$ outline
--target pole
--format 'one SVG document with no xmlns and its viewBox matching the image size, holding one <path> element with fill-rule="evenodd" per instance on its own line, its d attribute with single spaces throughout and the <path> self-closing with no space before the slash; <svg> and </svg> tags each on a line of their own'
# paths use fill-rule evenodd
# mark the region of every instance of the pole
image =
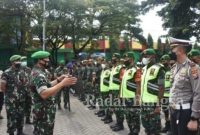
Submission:
<svg viewBox="0 0 200 135">
<path fill-rule="evenodd" d="M 46 32 L 46 14 L 45 16 L 46 8 L 46 4 L 45 0 L 43 0 L 43 51 L 45 51 L 45 44 L 46 34 L 45 36 Z"/>
</svg>

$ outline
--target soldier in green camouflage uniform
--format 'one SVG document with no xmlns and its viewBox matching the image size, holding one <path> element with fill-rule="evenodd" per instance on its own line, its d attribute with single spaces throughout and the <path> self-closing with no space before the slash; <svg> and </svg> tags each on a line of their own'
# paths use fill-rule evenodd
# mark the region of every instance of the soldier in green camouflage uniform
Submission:
<svg viewBox="0 0 200 135">
<path fill-rule="evenodd" d="M 55 99 L 54 95 L 62 89 L 63 87 L 72 85 L 76 83 L 77 79 L 73 77 L 69 77 L 65 75 L 63 75 L 59 77 L 55 80 L 51 82 L 48 80 L 47 75 L 45 71 L 45 68 L 47 68 L 49 61 L 49 53 L 45 51 L 39 51 L 34 53 L 31 57 L 35 60 L 35 65 L 31 73 L 31 93 L 33 104 L 33 120 L 34 130 L 33 134 L 36 135 L 53 135 L 54 124 L 55 120 L 55 116 L 56 108 Z"/>
<path fill-rule="evenodd" d="M 25 101 L 25 109 L 24 107 L 25 113 L 26 123 L 29 124 L 31 124 L 30 118 L 31 112 L 31 106 L 32 104 L 30 92 L 30 80 L 31 68 L 27 67 L 27 57 L 23 56 L 20 60 L 21 60 L 21 65 L 23 72 L 24 70 L 25 76 L 26 82 L 28 82 L 24 85 L 24 89 L 25 95 L 24 93 Z"/>
<path fill-rule="evenodd" d="M 53 76 L 57 77 L 62 76 L 60 75 L 64 74 L 64 64 L 65 64 L 64 60 L 60 60 L 62 61 L 59 61 L 59 67 L 57 68 L 56 69 L 54 74 L 56 74 Z M 61 105 L 61 96 L 63 91 L 63 97 L 64 95 L 65 94 L 66 96 L 65 92 L 66 94 L 66 91 L 62 90 L 58 92 L 56 96 L 56 101 L 58 105 L 58 108 L 60 111 L 61 107 L 60 103 Z M 66 107 L 66 102 L 65 102 L 64 103 L 64 107 Z M 65 99 L 64 97 L 64 101 L 65 101 Z"/>
<path fill-rule="evenodd" d="M 188 54 L 189 59 L 195 63 L 200 66 L 200 50 L 196 49 L 192 49 Z"/>
<path fill-rule="evenodd" d="M 7 131 L 9 134 L 10 135 L 14 135 L 14 133 L 16 130 L 17 128 L 17 135 L 23 135 L 23 131 L 24 119 L 24 104 L 25 100 L 24 95 L 24 91 L 23 87 L 26 82 L 25 83 L 24 76 L 25 76 L 23 71 L 20 68 L 21 65 L 20 60 L 21 56 L 19 55 L 13 55 L 10 59 L 12 66 L 8 69 L 2 74 L 2 83 L 1 85 L 2 89 L 5 93 L 5 101 L 7 116 Z"/>
</svg>

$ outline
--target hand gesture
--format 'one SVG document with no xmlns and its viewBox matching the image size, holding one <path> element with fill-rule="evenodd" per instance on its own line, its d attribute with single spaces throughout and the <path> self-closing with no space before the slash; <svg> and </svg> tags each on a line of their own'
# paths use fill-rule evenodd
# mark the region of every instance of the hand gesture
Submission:
<svg viewBox="0 0 200 135">
<path fill-rule="evenodd" d="M 63 87 L 68 86 L 70 86 L 76 84 L 77 80 L 77 78 L 75 77 L 65 77 L 61 82 L 63 86 Z"/>
</svg>

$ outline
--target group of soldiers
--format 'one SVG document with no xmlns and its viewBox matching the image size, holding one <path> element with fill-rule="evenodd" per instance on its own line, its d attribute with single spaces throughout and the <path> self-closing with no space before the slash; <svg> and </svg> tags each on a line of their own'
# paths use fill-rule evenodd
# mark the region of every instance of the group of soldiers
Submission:
<svg viewBox="0 0 200 135">
<path fill-rule="evenodd" d="M 198 123 L 200 115 L 200 101 L 199 103 L 200 95 L 200 50 L 194 49 L 191 50 L 191 46 L 189 41 L 174 39 L 170 43 L 171 52 L 162 56 L 161 58 L 158 58 L 154 49 L 147 49 L 142 52 L 141 57 L 141 62 L 135 62 L 136 58 L 133 51 L 127 52 L 122 57 L 119 53 L 114 53 L 111 61 L 106 61 L 101 58 L 97 58 L 97 65 L 101 65 L 101 68 L 94 70 L 90 77 L 91 79 L 87 79 L 88 72 L 91 73 L 89 66 L 90 60 L 84 60 L 79 64 L 82 64 L 79 79 L 84 83 L 82 91 L 79 94 L 80 99 L 84 104 L 88 103 L 90 109 L 94 109 L 98 105 L 100 110 L 94 114 L 104 118 L 100 119 L 106 124 L 113 122 L 112 114 L 114 113 L 116 117 L 116 124 L 110 126 L 111 129 L 116 132 L 124 129 L 124 121 L 125 117 L 130 131 L 129 135 L 138 135 L 140 132 L 140 125 L 142 124 L 147 135 L 157 135 L 161 133 L 165 133 L 175 135 L 197 135 Z M 165 127 L 162 128 L 161 123 L 161 110 L 164 114 L 165 122 Z M 87 83 L 92 84 L 87 87 Z M 97 100 L 101 98 L 100 102 Z"/>
<path fill-rule="evenodd" d="M 163 132 L 175 135 L 196 135 L 198 128 L 198 122 L 200 115 L 200 50 L 191 49 L 189 42 L 182 40 L 173 39 L 170 44 L 171 52 L 158 58 L 155 50 L 150 48 L 145 50 L 141 53 L 141 58 L 138 62 L 133 51 L 127 52 L 121 56 L 119 53 L 114 53 L 111 60 L 107 61 L 101 57 L 94 59 L 91 58 L 69 64 L 65 67 L 65 61 L 59 61 L 59 65 L 53 72 L 49 65 L 49 53 L 45 51 L 40 51 L 33 53 L 31 57 L 34 61 L 34 66 L 31 70 L 27 65 L 27 58 L 19 55 L 13 55 L 10 59 L 11 67 L 3 72 L 1 79 L 1 88 L 5 95 L 5 103 L 7 115 L 7 126 L 9 135 L 13 135 L 17 129 L 17 135 L 23 135 L 24 118 L 26 118 L 26 123 L 31 124 L 30 115 L 33 116 L 34 135 L 52 135 L 55 121 L 56 105 L 61 109 L 61 95 L 63 95 L 64 103 L 64 108 L 70 108 L 69 99 L 69 91 L 73 89 L 76 92 L 71 92 L 78 97 L 85 105 L 89 105 L 89 109 L 99 108 L 95 115 L 104 118 L 100 119 L 106 124 L 113 122 L 113 112 L 116 117 L 116 123 L 109 128 L 116 132 L 124 129 L 124 120 L 126 119 L 130 132 L 129 135 L 139 135 L 141 124 L 142 124 L 147 135 L 157 135 Z M 165 128 L 161 127 L 161 111 L 163 111 L 165 118 Z"/>
</svg>

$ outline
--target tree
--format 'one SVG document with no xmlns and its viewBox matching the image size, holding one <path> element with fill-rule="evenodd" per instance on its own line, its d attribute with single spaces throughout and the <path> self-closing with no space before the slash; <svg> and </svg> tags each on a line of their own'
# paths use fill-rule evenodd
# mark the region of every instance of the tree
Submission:
<svg viewBox="0 0 200 135">
<path fill-rule="evenodd" d="M 124 36 L 124 40 L 125 50 L 124 51 L 126 52 L 130 50 L 130 48 L 129 39 L 127 35 Z"/>
<path fill-rule="evenodd" d="M 119 36 L 117 35 L 118 36 L 111 35 L 109 38 L 110 50 L 111 54 L 115 53 L 119 53 Z"/>
<path fill-rule="evenodd" d="M 153 39 L 151 35 L 152 34 L 148 34 L 147 40 L 148 48 L 153 48 L 153 43 L 154 45 L 153 41 Z"/>
<path fill-rule="evenodd" d="M 141 11 L 144 13 L 148 12 L 151 9 L 157 6 L 162 5 L 163 7 L 159 12 L 158 10 L 158 15 L 161 16 L 164 22 L 163 27 L 167 29 L 168 27 L 169 29 L 169 35 L 174 37 L 177 38 L 188 39 L 192 36 L 195 36 L 199 42 L 200 40 L 200 12 L 199 14 L 200 6 L 200 1 L 198 0 L 152 0 L 145 0 L 147 1 L 143 1 L 141 7 Z"/>
<path fill-rule="evenodd" d="M 170 45 L 168 39 L 166 37 L 164 48 L 164 54 L 168 54 L 170 51 Z"/>
<path fill-rule="evenodd" d="M 160 38 L 158 38 L 157 43 L 158 52 L 158 56 L 161 57 L 164 53 L 164 47 L 162 43 Z"/>
</svg>

